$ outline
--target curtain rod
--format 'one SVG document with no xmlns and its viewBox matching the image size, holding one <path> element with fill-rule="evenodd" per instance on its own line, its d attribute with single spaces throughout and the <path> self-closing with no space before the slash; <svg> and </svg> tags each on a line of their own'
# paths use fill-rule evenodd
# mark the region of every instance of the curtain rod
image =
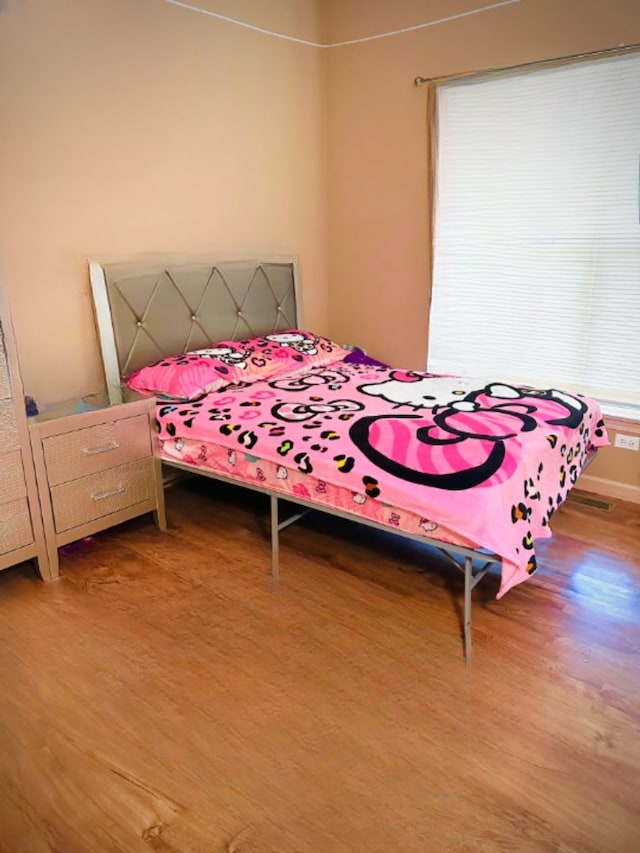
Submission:
<svg viewBox="0 0 640 853">
<path fill-rule="evenodd" d="M 512 66 L 500 67 L 464 72 L 457 74 L 429 78 L 419 76 L 414 79 L 414 85 L 420 86 L 426 83 L 438 83 L 465 78 L 470 76 L 487 75 L 536 67 L 545 67 L 573 60 L 581 60 L 599 56 L 603 57 L 612 54 L 622 54 L 640 50 L 640 42 L 629 45 L 622 44 L 616 47 L 542 60 L 537 60 Z"/>
</svg>

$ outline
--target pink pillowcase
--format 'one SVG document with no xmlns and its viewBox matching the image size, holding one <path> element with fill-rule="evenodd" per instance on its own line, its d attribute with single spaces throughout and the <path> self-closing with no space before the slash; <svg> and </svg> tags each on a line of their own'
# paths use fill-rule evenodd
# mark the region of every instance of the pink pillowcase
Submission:
<svg viewBox="0 0 640 853">
<path fill-rule="evenodd" d="M 219 341 L 212 347 L 166 358 L 131 374 L 126 381 L 128 387 L 142 394 L 153 394 L 185 400 L 194 399 L 229 384 L 245 383 L 273 379 L 287 374 L 299 372 L 313 366 L 321 366 L 344 359 L 349 351 L 326 338 L 301 330 L 292 330 L 238 341 Z"/>
</svg>

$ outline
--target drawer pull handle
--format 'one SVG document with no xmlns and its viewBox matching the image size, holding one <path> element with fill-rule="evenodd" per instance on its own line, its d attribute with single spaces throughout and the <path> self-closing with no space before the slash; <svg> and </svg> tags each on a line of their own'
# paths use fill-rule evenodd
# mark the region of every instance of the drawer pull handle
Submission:
<svg viewBox="0 0 640 853">
<path fill-rule="evenodd" d="M 91 498 L 96 502 L 100 501 L 107 498 L 115 496 L 124 492 L 126 487 L 121 485 L 115 489 L 104 492 L 91 495 Z"/>
<path fill-rule="evenodd" d="M 86 455 L 94 455 L 99 454 L 113 450 L 118 449 L 120 445 L 117 441 L 113 441 L 108 444 L 103 446 L 92 448 L 84 448 L 82 452 Z"/>
</svg>

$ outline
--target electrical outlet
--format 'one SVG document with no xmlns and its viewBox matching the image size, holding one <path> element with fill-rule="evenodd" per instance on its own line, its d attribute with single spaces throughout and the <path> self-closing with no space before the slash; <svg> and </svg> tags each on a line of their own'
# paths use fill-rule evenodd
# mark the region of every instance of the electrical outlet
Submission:
<svg viewBox="0 0 640 853">
<path fill-rule="evenodd" d="M 640 436 L 631 436 L 619 433 L 617 433 L 615 439 L 614 446 L 620 448 L 639 451 L 640 447 Z"/>
</svg>

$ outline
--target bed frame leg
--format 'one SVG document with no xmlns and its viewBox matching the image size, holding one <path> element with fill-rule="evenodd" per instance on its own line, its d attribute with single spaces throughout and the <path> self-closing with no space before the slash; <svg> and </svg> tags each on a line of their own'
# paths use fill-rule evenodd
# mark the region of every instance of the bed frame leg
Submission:
<svg viewBox="0 0 640 853">
<path fill-rule="evenodd" d="M 272 564 L 272 580 L 275 587 L 279 584 L 279 529 L 278 506 L 278 498 L 274 495 L 270 495 L 271 524 L 271 542 Z"/>
<path fill-rule="evenodd" d="M 472 571 L 472 558 L 466 555 L 464 570 L 465 581 L 464 588 L 464 635 L 465 661 L 468 669 L 471 665 L 472 642 L 471 627 L 471 598 L 473 574 Z"/>
</svg>

